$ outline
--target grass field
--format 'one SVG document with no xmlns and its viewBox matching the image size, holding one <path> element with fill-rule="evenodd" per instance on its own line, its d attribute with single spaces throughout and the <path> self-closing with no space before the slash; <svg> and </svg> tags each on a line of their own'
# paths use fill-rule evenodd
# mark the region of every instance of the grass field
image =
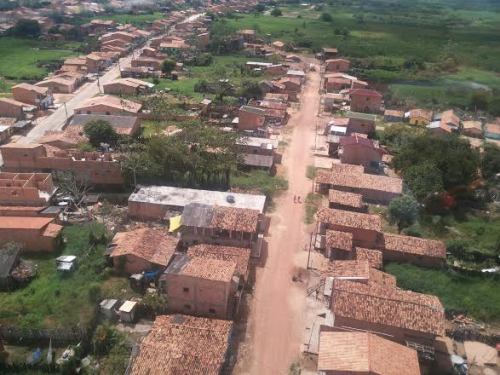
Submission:
<svg viewBox="0 0 500 375">
<path fill-rule="evenodd" d="M 441 0 L 433 3 L 424 0 L 395 2 L 388 0 L 376 0 L 368 2 L 356 0 L 352 2 L 337 2 L 314 11 L 310 6 L 293 6 L 282 8 L 284 17 L 274 17 L 267 15 L 246 15 L 228 20 L 230 27 L 235 29 L 254 28 L 264 40 L 281 40 L 313 52 L 327 46 L 337 47 L 343 55 L 351 59 L 354 66 L 353 73 L 376 84 L 383 90 L 390 84 L 388 92 L 411 103 L 433 106 L 467 106 L 474 91 L 485 89 L 500 90 L 500 15 L 498 3 L 491 2 L 465 3 L 459 0 Z M 323 22 L 319 17 L 324 11 L 332 16 L 332 22 Z"/>
<path fill-rule="evenodd" d="M 268 172 L 260 170 L 252 170 L 247 172 L 239 171 L 231 176 L 231 187 L 253 192 L 257 193 L 264 194 L 270 198 L 280 191 L 288 189 L 288 182 L 282 176 L 270 176 Z"/>
<path fill-rule="evenodd" d="M 460 311 L 464 311 L 468 314 L 477 319 L 489 322 L 500 323 L 500 317 L 500 280 L 479 276 L 467 276 L 458 274 L 451 271 L 426 269 L 406 264 L 391 263 L 385 266 L 385 270 L 397 277 L 397 282 L 399 287 L 419 292 L 433 294 L 439 297 L 446 309 Z"/>
<path fill-rule="evenodd" d="M 212 64 L 208 66 L 188 66 L 189 72 L 176 81 L 166 79 L 162 79 L 156 87 L 157 90 L 170 89 L 172 93 L 191 97 L 198 100 L 208 96 L 194 91 L 195 85 L 199 82 L 203 80 L 210 82 L 214 82 L 219 79 L 228 79 L 233 86 L 239 87 L 244 80 L 253 81 L 257 82 L 263 79 L 262 76 L 253 76 L 241 71 L 241 67 L 249 60 L 246 56 L 237 55 L 230 55 L 214 56 Z M 254 61 L 262 61 L 259 59 L 251 59 Z"/>
<path fill-rule="evenodd" d="M 61 253 L 67 255 L 76 255 L 79 261 L 77 270 L 65 276 L 57 272 L 55 258 L 61 254 L 36 255 L 22 257 L 33 261 L 38 267 L 38 275 L 31 283 L 24 288 L 18 289 L 12 292 L 0 292 L 0 324 L 13 325 L 20 327 L 39 328 L 72 327 L 79 325 L 84 325 L 92 319 L 96 304 L 92 299 L 91 293 L 95 295 L 95 287 L 98 286 L 101 291 L 102 295 L 122 297 L 122 290 L 128 291 L 127 281 L 123 278 L 107 277 L 105 272 L 104 246 L 100 245 L 92 249 L 89 244 L 90 227 L 86 225 L 77 225 L 64 228 L 63 235 L 65 243 Z"/>
<path fill-rule="evenodd" d="M 137 27 L 143 27 L 149 24 L 158 19 L 164 18 L 166 16 L 160 12 L 155 12 L 150 14 L 115 14 L 111 15 L 99 16 L 99 19 L 103 19 L 112 20 L 116 21 L 117 23 L 126 24 L 131 24 Z M 84 23 L 90 21 L 92 18 L 84 19 Z"/>
<path fill-rule="evenodd" d="M 50 64 L 59 62 L 65 58 L 77 54 L 74 50 L 78 47 L 78 43 L 59 43 L 59 44 L 44 42 L 36 40 L 7 37 L 0 37 L 0 76 L 14 80 L 34 80 L 41 79 L 48 73 Z"/>
</svg>

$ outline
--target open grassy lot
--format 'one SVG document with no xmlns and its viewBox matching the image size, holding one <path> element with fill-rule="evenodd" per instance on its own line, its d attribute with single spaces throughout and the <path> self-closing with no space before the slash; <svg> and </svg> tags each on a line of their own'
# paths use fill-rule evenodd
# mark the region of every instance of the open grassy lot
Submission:
<svg viewBox="0 0 500 375">
<path fill-rule="evenodd" d="M 181 77 L 176 81 L 165 79 L 161 79 L 159 83 L 156 87 L 157 90 L 168 89 L 173 93 L 190 97 L 198 100 L 208 96 L 195 91 L 195 85 L 202 80 L 209 82 L 214 82 L 220 79 L 228 79 L 232 86 L 239 87 L 243 81 L 252 81 L 257 82 L 263 79 L 263 76 L 255 76 L 243 71 L 243 73 L 241 68 L 250 58 L 238 54 L 230 55 L 214 56 L 212 64 L 208 66 L 188 66 L 189 71 L 186 75 Z M 260 59 L 256 59 L 252 58 L 251 61 L 263 61 Z"/>
<path fill-rule="evenodd" d="M 126 278 L 108 277 L 108 273 L 105 269 L 104 245 L 90 246 L 89 237 L 91 229 L 90 225 L 76 225 L 63 228 L 63 235 L 65 242 L 61 253 L 53 254 L 26 256 L 22 256 L 36 263 L 38 267 L 38 275 L 31 283 L 24 288 L 18 289 L 12 292 L 0 292 L 0 324 L 11 325 L 29 328 L 43 328 L 70 327 L 87 324 L 93 318 L 99 295 L 121 297 L 128 289 Z M 78 267 L 74 272 L 64 275 L 57 272 L 55 258 L 61 254 L 68 255 L 76 255 L 79 261 Z"/>
<path fill-rule="evenodd" d="M 52 43 L 29 39 L 6 37 L 0 37 L 0 76 L 10 79 L 17 80 L 34 80 L 41 79 L 49 72 L 51 64 L 57 63 L 61 61 L 65 58 L 77 54 L 74 50 L 78 47 L 78 43 Z"/>
<path fill-rule="evenodd" d="M 446 309 L 460 311 L 464 311 L 476 319 L 499 324 L 500 320 L 500 280 L 487 277 L 462 275 L 451 271 L 426 269 L 407 264 L 402 264 L 392 263 L 385 266 L 385 270 L 397 277 L 398 286 L 407 289 L 419 292 L 433 294 L 439 297 Z"/>
<path fill-rule="evenodd" d="M 231 187 L 260 194 L 264 194 L 270 198 L 280 191 L 288 189 L 288 181 L 280 176 L 271 176 L 267 171 L 259 170 L 252 170 L 248 171 L 238 171 L 231 176 Z"/>
<path fill-rule="evenodd" d="M 499 4 L 492 2 L 465 3 L 459 0 L 441 0 L 433 3 L 423 0 L 394 2 L 387 0 L 336 2 L 316 10 L 309 6 L 292 6 L 283 8 L 283 17 L 273 17 L 269 15 L 246 15 L 227 21 L 234 29 L 255 28 L 263 39 L 281 40 L 313 52 L 327 46 L 337 47 L 343 55 L 352 59 L 354 63 L 354 73 L 374 83 L 378 83 L 381 89 L 390 84 L 388 92 L 403 99 L 425 105 L 443 106 L 456 105 L 463 107 L 469 103 L 471 94 L 482 89 L 500 90 L 499 80 L 500 68 L 500 21 Z M 328 13 L 332 18 L 331 23 L 320 19 L 321 13 Z"/>
</svg>

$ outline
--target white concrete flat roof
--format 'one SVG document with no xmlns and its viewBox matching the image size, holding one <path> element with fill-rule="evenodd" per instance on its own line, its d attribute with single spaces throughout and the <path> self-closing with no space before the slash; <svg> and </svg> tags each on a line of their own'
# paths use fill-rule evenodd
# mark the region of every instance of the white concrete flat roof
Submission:
<svg viewBox="0 0 500 375">
<path fill-rule="evenodd" d="M 266 199 L 266 195 L 258 195 L 237 193 L 194 189 L 165 186 L 142 186 L 137 192 L 132 194 L 129 198 L 129 202 L 134 202 L 149 203 L 182 208 L 188 204 L 195 203 L 210 205 L 216 205 L 226 207 L 232 207 L 253 209 L 263 213 Z M 229 198 L 231 195 L 233 199 Z"/>
</svg>

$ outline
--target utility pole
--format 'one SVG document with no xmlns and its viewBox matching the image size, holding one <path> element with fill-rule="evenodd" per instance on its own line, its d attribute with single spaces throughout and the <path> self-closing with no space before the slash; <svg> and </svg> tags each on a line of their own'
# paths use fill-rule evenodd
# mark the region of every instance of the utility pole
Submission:
<svg viewBox="0 0 500 375">
<path fill-rule="evenodd" d="M 310 261 L 311 250 L 313 239 L 313 233 L 315 232 L 311 232 L 310 236 L 310 240 L 308 252 L 307 263 L 306 269 L 309 269 L 309 265 Z"/>
</svg>

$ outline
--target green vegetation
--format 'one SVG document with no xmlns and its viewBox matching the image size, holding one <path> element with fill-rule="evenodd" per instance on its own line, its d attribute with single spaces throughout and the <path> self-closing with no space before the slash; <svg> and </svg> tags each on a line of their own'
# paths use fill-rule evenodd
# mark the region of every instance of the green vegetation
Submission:
<svg viewBox="0 0 500 375">
<path fill-rule="evenodd" d="M 106 143 L 112 145 L 116 143 L 119 136 L 109 122 L 104 120 L 95 120 L 87 123 L 84 127 L 84 132 L 88 139 L 90 144 L 95 147 L 99 147 L 101 143 Z"/>
<path fill-rule="evenodd" d="M 271 176 L 267 171 L 259 170 L 251 170 L 247 172 L 237 171 L 231 175 L 230 183 L 232 188 L 239 189 L 250 192 L 254 192 L 263 194 L 270 198 L 271 198 L 278 192 L 289 189 L 287 180 L 280 176 Z"/>
<path fill-rule="evenodd" d="M 75 50 L 79 45 L 76 43 L 52 43 L 29 39 L 6 37 L 0 37 L 0 76 L 10 79 L 17 80 L 34 80 L 43 78 L 49 71 L 60 63 L 65 58 L 76 54 Z"/>
<path fill-rule="evenodd" d="M 450 310 L 463 311 L 477 319 L 492 322 L 498 322 L 500 315 L 500 295 L 497 290 L 500 290 L 500 280 L 484 276 L 472 276 L 460 274 L 452 271 L 427 269 L 407 264 L 389 263 L 384 269 L 397 277 L 398 286 L 404 289 L 412 290 L 418 292 L 432 294 L 438 296 L 446 309 Z"/>
<path fill-rule="evenodd" d="M 314 165 L 308 165 L 306 171 L 306 177 L 311 180 L 313 180 L 316 176 L 316 171 L 317 173 L 316 167 L 312 166 Z"/>
<path fill-rule="evenodd" d="M 156 20 L 164 18 L 166 16 L 161 12 L 153 12 L 155 13 L 143 14 L 115 14 L 103 16 L 99 16 L 99 19 L 113 20 L 118 23 L 125 24 L 131 24 L 137 27 L 142 27 L 146 26 Z M 88 22 L 92 19 L 90 18 L 83 20 L 84 23 Z"/>
<path fill-rule="evenodd" d="M 280 40 L 294 46 L 316 52 L 322 47 L 337 47 L 343 55 L 353 60 L 353 73 L 367 80 L 389 85 L 386 97 L 386 106 L 403 103 L 439 107 L 454 105 L 474 110 L 473 97 L 475 93 L 486 92 L 490 107 L 499 105 L 491 102 L 500 90 L 499 76 L 500 68 L 500 42 L 498 38 L 500 21 L 499 5 L 492 2 L 466 3 L 457 0 L 430 2 L 423 0 L 394 2 L 390 0 L 376 0 L 368 2 L 356 0 L 349 2 L 332 2 L 314 9 L 300 5 L 290 5 L 282 9 L 283 17 L 260 14 L 236 16 L 228 21 L 230 27 L 241 29 L 254 27 L 263 39 Z"/>
<path fill-rule="evenodd" d="M 389 221 L 396 224 L 400 233 L 402 229 L 414 224 L 417 219 L 418 214 L 419 210 L 418 202 L 412 196 L 408 195 L 403 195 L 403 196 L 393 199 L 390 203 L 388 210 Z"/>
<path fill-rule="evenodd" d="M 312 224 L 314 221 L 314 216 L 318 210 L 321 205 L 322 201 L 322 197 L 323 198 L 321 194 L 309 193 L 306 198 L 305 201 L 305 215 L 304 222 L 307 224 Z"/>
<path fill-rule="evenodd" d="M 62 252 L 63 255 L 74 255 L 78 257 L 78 268 L 70 274 L 62 274 L 56 270 L 56 263 L 55 258 L 61 254 L 33 255 L 23 257 L 36 263 L 38 267 L 38 273 L 35 279 L 26 287 L 10 292 L 0 293 L 0 324 L 29 328 L 48 328 L 86 326 L 94 317 L 97 300 L 102 296 L 113 296 L 114 289 L 105 286 L 109 273 L 105 269 L 104 251 L 106 246 L 101 242 L 92 247 L 92 233 L 103 233 L 103 228 L 99 223 L 90 225 L 76 225 L 63 228 L 63 235 L 65 242 Z"/>
<path fill-rule="evenodd" d="M 130 348 L 127 344 L 125 334 L 106 324 L 98 326 L 95 331 L 92 340 L 93 354 L 98 356 L 102 372 L 112 374 L 123 374 L 125 372 L 130 354 Z"/>
</svg>

